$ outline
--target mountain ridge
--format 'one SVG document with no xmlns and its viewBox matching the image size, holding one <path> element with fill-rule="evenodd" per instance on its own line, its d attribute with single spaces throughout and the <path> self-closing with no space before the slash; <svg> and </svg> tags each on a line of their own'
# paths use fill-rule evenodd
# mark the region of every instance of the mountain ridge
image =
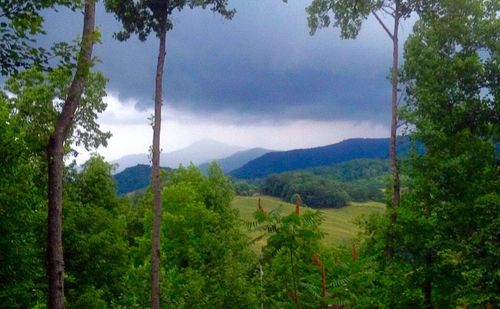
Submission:
<svg viewBox="0 0 500 309">
<path fill-rule="evenodd" d="M 271 152 L 266 154 L 247 163 L 241 167 L 231 172 L 230 176 L 239 179 L 252 179 L 263 178 L 270 174 L 334 164 L 356 159 L 387 159 L 389 156 L 389 138 L 354 138 L 344 140 L 338 143 L 317 147 L 284 151 Z M 401 138 L 398 144 L 398 152 L 403 153 L 409 153 L 410 145 L 407 138 Z"/>
<path fill-rule="evenodd" d="M 224 172 L 226 174 L 227 174 L 236 169 L 242 166 L 248 162 L 261 156 L 265 154 L 274 151 L 269 149 L 261 148 L 251 148 L 243 151 L 239 151 L 227 157 L 221 159 L 213 160 L 212 161 L 203 163 L 198 166 L 202 172 L 202 173 L 207 174 L 209 165 L 211 162 L 216 161 Z"/>
</svg>

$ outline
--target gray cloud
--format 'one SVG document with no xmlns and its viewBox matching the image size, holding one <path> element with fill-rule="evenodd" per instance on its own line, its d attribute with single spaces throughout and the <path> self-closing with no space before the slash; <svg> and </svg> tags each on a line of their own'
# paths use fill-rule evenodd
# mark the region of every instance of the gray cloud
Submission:
<svg viewBox="0 0 500 309">
<path fill-rule="evenodd" d="M 373 20 L 368 19 L 357 41 L 343 41 L 338 38 L 338 31 L 331 29 L 320 30 L 315 36 L 309 36 L 304 8 L 311 1 L 297 0 L 284 4 L 279 0 L 235 0 L 231 3 L 238 10 L 235 19 L 228 21 L 208 11 L 197 10 L 178 12 L 173 16 L 174 28 L 168 35 L 165 80 L 165 96 L 167 103 L 179 110 L 213 116 L 223 113 L 231 115 L 236 121 L 255 119 L 367 120 L 385 124 L 389 118 L 389 84 L 386 78 L 389 70 L 391 46 L 384 33 Z M 133 98 L 139 102 L 136 107 L 140 109 L 150 107 L 153 103 L 153 83 L 157 52 L 157 39 L 153 36 L 143 44 L 135 38 L 123 43 L 115 41 L 112 37 L 113 32 L 119 29 L 119 24 L 100 7 L 98 11 L 97 22 L 102 33 L 102 44 L 96 47 L 96 53 L 103 61 L 98 67 L 110 79 L 109 88 L 123 99 Z M 72 39 L 80 32 L 81 14 L 62 10 L 58 13 L 46 12 L 47 36 L 41 41 L 67 40 Z"/>
</svg>

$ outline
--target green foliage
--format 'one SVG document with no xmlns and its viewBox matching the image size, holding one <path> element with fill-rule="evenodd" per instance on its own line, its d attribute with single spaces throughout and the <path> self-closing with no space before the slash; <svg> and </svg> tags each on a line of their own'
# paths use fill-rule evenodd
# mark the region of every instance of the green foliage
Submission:
<svg viewBox="0 0 500 309">
<path fill-rule="evenodd" d="M 34 65 L 46 64 L 49 54 L 44 48 L 34 46 L 36 35 L 43 34 L 43 17 L 40 11 L 59 5 L 63 5 L 75 9 L 82 4 L 80 0 L 29 0 L 25 1 L 0 1 L 0 74 L 5 75 L 15 73 L 22 68 L 28 68 Z"/>
<path fill-rule="evenodd" d="M 291 201 L 294 194 L 299 194 L 305 205 L 314 208 L 338 208 L 343 207 L 347 204 L 349 197 L 339 184 L 331 180 L 306 174 L 298 173 L 286 173 L 268 176 L 261 187 L 262 193 L 282 198 L 282 200 Z"/>
<path fill-rule="evenodd" d="M 358 222 L 364 217 L 374 214 L 382 214 L 385 210 L 384 204 L 376 202 L 369 202 L 367 203 L 351 203 L 346 207 L 335 209 L 331 208 L 325 209 L 321 209 L 324 219 L 320 225 L 320 229 L 326 236 L 320 241 L 324 246 L 329 247 L 344 245 L 350 246 L 362 230 L 359 226 Z M 291 204 L 270 196 L 262 196 L 248 197 L 236 196 L 232 202 L 233 206 L 239 211 L 241 219 L 246 222 L 250 222 L 254 221 L 253 216 L 257 207 L 260 198 L 262 208 L 266 211 L 270 211 L 274 209 L 281 208 L 282 214 L 286 215 L 295 211 L 295 205 Z M 265 238 L 261 238 L 253 242 L 251 246 L 255 251 L 265 245 Z M 260 235 L 257 231 L 250 231 L 249 237 L 256 238 Z"/>
<path fill-rule="evenodd" d="M 64 213 L 63 240 L 65 260 L 66 282 L 66 300 L 76 308 L 102 308 L 111 305 L 112 301 L 117 299 L 124 293 L 123 278 L 129 265 L 127 256 L 128 244 L 126 236 L 126 218 L 123 213 L 125 208 L 130 206 L 120 201 L 116 196 L 114 183 L 111 174 L 111 165 L 105 163 L 102 157 L 94 156 L 84 164 L 83 169 L 79 174 L 67 175 L 65 185 L 66 191 Z"/>
<path fill-rule="evenodd" d="M 498 250 L 491 246 L 491 240 L 498 248 L 498 213 L 499 177 L 495 151 L 499 129 L 498 79 L 500 50 L 498 46 L 498 29 L 500 25 L 496 15 L 500 9 L 498 3 L 469 0 L 457 1 L 442 1 L 440 11 L 432 12 L 415 25 L 415 32 L 408 41 L 406 48 L 408 61 L 405 65 L 405 76 L 409 83 L 409 103 L 405 112 L 408 120 L 416 126 L 415 137 L 424 142 L 428 150 L 425 156 L 415 157 L 413 165 L 415 176 L 410 197 L 413 201 L 411 211 L 433 231 L 423 244 L 432 256 L 432 265 L 428 265 L 426 271 L 431 272 L 436 293 L 434 300 L 436 304 L 467 304 L 473 306 L 484 306 L 488 303 L 495 304 L 499 301 L 494 291 L 500 282 L 500 278 L 492 269 L 498 269 Z"/>
<path fill-rule="evenodd" d="M 406 44 L 406 60 L 403 72 L 404 81 L 408 84 L 407 104 L 401 113 L 412 127 L 413 137 L 424 145 L 426 152 L 421 154 L 415 153 L 410 160 L 408 190 L 404 195 L 394 224 L 385 219 L 373 220 L 368 226 L 371 237 L 366 246 L 367 252 L 375 257 L 377 269 L 385 274 L 378 279 L 384 290 L 381 301 L 387 307 L 424 307 L 451 308 L 464 305 L 480 308 L 498 304 L 499 267 L 498 218 L 500 182 L 496 150 L 499 130 L 498 113 L 498 61 L 499 57 L 498 34 L 499 21 L 496 17 L 500 8 L 492 2 L 462 0 L 458 1 L 442 1 L 431 9 L 421 12 L 421 20 L 417 21 L 412 34 Z M 394 232 L 394 258 L 388 263 L 384 262 L 385 240 L 383 236 L 389 228 Z"/>
<path fill-rule="evenodd" d="M 231 176 L 238 179 L 259 179 L 264 178 L 272 174 L 283 173 L 285 172 L 321 169 L 326 166 L 330 166 L 336 169 L 334 166 L 345 162 L 344 171 L 351 163 L 357 171 L 363 171 L 366 166 L 375 165 L 378 160 L 389 158 L 389 144 L 390 140 L 387 138 L 355 138 L 345 140 L 341 142 L 334 144 L 306 149 L 299 149 L 287 151 L 273 152 L 268 153 L 248 162 L 243 166 L 230 172 Z M 402 156 L 408 155 L 411 145 L 407 138 L 400 137 L 396 146 L 398 154 Z M 345 173 L 340 165 L 338 174 Z M 356 177 L 356 172 L 352 176 Z"/>
<path fill-rule="evenodd" d="M 385 196 L 382 189 L 385 187 L 389 173 L 389 162 L 386 160 L 364 159 L 357 159 L 333 165 L 320 167 L 304 170 L 307 173 L 341 182 L 340 186 L 349 196 L 350 201 L 363 202 L 372 200 L 379 201 L 384 201 Z"/>
<path fill-rule="evenodd" d="M 254 308 L 256 303 L 255 288 L 252 282 L 255 257 L 248 247 L 248 238 L 242 231 L 238 214 L 231 204 L 234 195 L 232 185 L 217 165 L 212 164 L 209 169 L 209 176 L 205 178 L 196 167 L 181 168 L 173 172 L 163 191 L 162 228 L 161 232 L 162 242 L 161 246 L 162 266 L 161 303 L 165 306 L 177 308 Z M 149 231 L 152 223 L 151 212 L 148 206 L 151 202 L 151 193 L 149 189 L 137 206 L 145 211 L 144 234 L 135 239 L 136 248 L 133 259 L 135 266 L 127 276 L 134 276 L 147 287 L 141 289 L 136 280 L 130 281 L 129 307 L 134 305 L 147 306 L 149 298 L 148 289 L 148 273 L 151 235 Z"/>
<path fill-rule="evenodd" d="M 45 179 L 42 173 L 38 168 L 40 162 L 30 157 L 30 145 L 26 138 L 29 134 L 16 118 L 11 116 L 10 111 L 4 103 L 4 98 L 0 97 L 0 176 L 0 228 L 0 276 L 5 279 L 0 280 L 0 302 L 3 308 L 33 307 L 43 296 L 45 287 L 44 258 L 44 251 L 40 245 L 44 239 L 43 227 L 43 221 L 46 214 L 45 191 L 43 185 Z"/>
<path fill-rule="evenodd" d="M 332 22 L 331 14 L 333 14 L 333 26 L 341 28 L 341 36 L 344 38 L 355 38 L 359 32 L 363 21 L 374 9 L 378 9 L 383 5 L 384 1 L 376 1 L 364 0 L 360 1 L 338 0 L 313 0 L 310 6 L 308 6 L 306 10 L 308 14 L 308 23 L 311 30 L 311 34 L 314 34 L 318 28 L 328 27 Z"/>
<path fill-rule="evenodd" d="M 347 39 L 351 39 L 356 38 L 361 28 L 363 22 L 371 14 L 377 14 L 377 12 L 383 12 L 391 15 L 398 14 L 404 19 L 409 18 L 412 12 L 419 12 L 433 8 L 436 1 L 422 0 L 359 0 L 355 1 L 347 0 L 313 0 L 310 6 L 306 8 L 308 15 L 308 22 L 311 34 L 314 34 L 318 28 L 325 28 L 331 25 L 340 29 L 342 38 Z M 398 2 L 399 7 L 399 11 L 395 13 L 395 3 Z"/>
<path fill-rule="evenodd" d="M 116 38 L 121 41 L 127 40 L 131 34 L 137 34 L 141 41 L 145 41 L 151 32 L 158 34 L 165 30 L 171 30 L 173 26 L 173 22 L 170 16 L 176 10 L 180 11 L 186 7 L 192 8 L 199 7 L 203 9 L 209 7 L 211 11 L 218 13 L 227 18 L 231 19 L 236 11 L 227 9 L 228 0 L 186 0 L 164 1 L 142 0 L 138 1 L 130 0 L 105 0 L 106 10 L 114 13 L 116 18 L 122 22 L 123 30 L 115 34 Z"/>
<path fill-rule="evenodd" d="M 294 203 L 293 194 L 299 194 L 306 205 L 315 208 L 327 208 L 331 207 L 336 208 L 345 206 L 348 201 L 364 202 L 372 200 L 379 201 L 384 201 L 384 196 L 383 189 L 387 179 L 389 167 L 387 160 L 362 159 L 344 162 L 337 164 L 306 169 L 291 173 L 286 173 L 268 176 L 261 186 L 262 193 L 278 197 Z"/>
<path fill-rule="evenodd" d="M 315 308 L 333 304 L 357 308 L 453 308 L 463 305 L 479 308 L 499 304 L 500 234 L 499 122 L 498 85 L 499 70 L 499 1 L 459 0 L 401 1 L 401 17 L 406 19 L 413 10 L 421 17 L 406 44 L 406 60 L 402 75 L 407 85 L 407 104 L 401 113 L 413 130 L 412 138 L 425 146 L 425 153 L 416 151 L 409 160 L 408 181 L 395 223 L 383 216 L 364 217 L 365 234 L 360 253 L 337 247 L 326 249 L 321 245 L 323 227 L 328 235 L 344 235 L 356 232 L 332 223 L 325 229 L 324 218 L 352 218 L 361 211 L 349 205 L 349 216 L 332 209 L 324 213 L 303 209 L 295 214 L 293 205 L 283 206 L 288 215 L 266 205 L 255 213 L 255 221 L 248 224 L 257 242 L 265 241 L 260 261 L 252 252 L 232 202 L 235 188 L 238 194 L 251 195 L 257 191 L 255 183 L 229 181 L 217 165 L 211 165 L 206 178 L 194 167 L 182 168 L 173 173 L 163 191 L 162 260 L 162 305 L 175 308 L 255 308 L 262 304 L 271 308 Z M 45 148 L 74 72 L 74 50 L 69 44 L 60 44 L 52 51 L 61 57 L 61 65 L 48 71 L 34 67 L 13 75 L 0 95 L 0 278 L 0 302 L 3 308 L 42 308 L 45 301 L 45 254 L 44 250 L 46 210 Z M 150 190 L 136 194 L 134 203 L 116 196 L 111 166 L 100 157 L 94 155 L 79 173 L 70 166 L 65 173 L 64 215 L 65 283 L 68 306 L 79 308 L 140 308 L 149 306 L 150 241 L 152 196 Z M 263 192 L 294 202 L 299 199 L 311 207 L 342 207 L 350 200 L 380 199 L 381 188 L 388 170 L 386 160 L 356 160 L 335 165 L 268 177 L 262 186 Z M 31 48 L 32 38 L 42 31 L 42 18 L 38 12 L 55 4 L 78 5 L 79 1 L 48 1 L 0 2 L 0 60 L 3 74 L 9 74 L 22 67 L 44 60 L 45 51 Z M 109 1 L 105 5 L 123 22 L 124 30 L 116 36 L 124 41 L 134 32 L 144 41 L 150 33 L 172 28 L 171 15 L 175 9 L 206 7 L 231 19 L 234 11 L 226 9 L 227 1 Z M 358 35 L 363 19 L 377 10 L 390 10 L 393 1 L 314 0 L 308 9 L 311 31 L 331 25 L 341 28 L 341 37 L 352 38 Z M 96 122 L 97 114 L 105 108 L 102 98 L 106 80 L 101 74 L 92 73 L 66 146 L 82 145 L 89 149 L 106 143 L 109 133 L 102 132 Z M 394 237 L 394 256 L 389 262 L 385 255 L 388 230 Z M 385 153 L 387 146 L 378 142 L 373 153 Z M 325 270 L 326 286 L 322 286 L 321 270 Z M 426 284 L 431 290 L 429 296 L 421 292 Z M 246 198 L 251 202 L 253 210 L 257 200 Z"/>
<path fill-rule="evenodd" d="M 261 281 L 260 301 L 265 307 L 278 308 L 291 308 L 298 307 L 315 308 L 325 301 L 321 295 L 321 271 L 313 261 L 313 257 L 321 256 L 320 239 L 324 236 L 319 227 L 323 219 L 322 212 L 306 210 L 300 215 L 295 212 L 286 216 L 281 216 L 281 207 L 270 211 L 258 210 L 254 213 L 255 222 L 249 224 L 252 230 L 264 233 L 256 238 L 257 241 L 267 235 L 267 243 L 263 248 L 263 254 L 261 260 L 262 267 L 260 271 Z"/>
<path fill-rule="evenodd" d="M 149 185 L 151 176 L 151 166 L 142 164 L 137 165 L 132 167 L 127 168 L 119 173 L 115 174 L 113 177 L 116 183 L 117 193 L 120 195 L 128 194 L 137 191 L 144 191 L 147 186 Z M 166 167 L 161 169 L 165 172 L 163 172 L 163 177 L 165 181 L 170 173 L 171 169 Z"/>
<path fill-rule="evenodd" d="M 244 180 L 237 180 L 239 181 L 234 181 L 233 184 L 235 191 L 236 195 L 243 196 L 251 196 L 259 192 L 258 186 L 253 182 L 248 181 Z"/>
<path fill-rule="evenodd" d="M 26 135 L 27 141 L 34 148 L 34 152 L 39 154 L 44 153 L 50 135 L 54 129 L 55 123 L 67 95 L 68 88 L 72 78 L 72 66 L 62 65 L 46 73 L 38 68 L 32 68 L 16 74 L 6 81 L 5 90 L 11 93 L 10 97 L 4 96 L 3 100 L 10 110 L 14 118 L 25 126 L 25 130 L 31 134 Z M 107 105 L 102 101 L 106 80 L 101 73 L 90 73 L 80 105 L 76 113 L 72 130 L 65 144 L 78 146 L 82 145 L 88 150 L 107 144 L 107 139 L 112 135 L 108 132 L 102 132 L 97 121 L 97 113 L 103 112 Z"/>
<path fill-rule="evenodd" d="M 73 58 L 61 60 L 61 65 L 46 72 L 37 67 L 31 68 L 11 76 L 5 83 L 5 92 L 0 92 L 1 121 L 3 128 L 2 133 L 1 158 L 5 169 L 2 173 L 6 182 L 2 186 L 0 196 L 1 210 L 4 230 L 0 242 L 3 262 L 2 277 L 8 278 L 0 296 L 4 307 L 31 307 L 45 302 L 46 280 L 45 268 L 46 210 L 46 145 L 66 96 L 74 69 Z M 106 106 L 102 101 L 106 79 L 101 74 L 93 73 L 84 93 L 84 98 L 75 118 L 76 126 L 71 129 L 72 136 L 65 142 L 67 151 L 74 145 L 82 145 L 90 149 L 106 143 L 109 133 L 102 132 L 96 122 L 97 116 Z M 85 197 L 105 198 L 109 192 L 98 189 L 86 193 Z M 80 219 L 89 221 L 89 229 L 94 220 L 93 216 L 85 212 Z M 72 50 L 61 45 L 60 56 Z M 67 204 L 79 204 L 88 202 L 74 199 Z M 83 258 L 88 248 L 81 246 Z M 67 277 L 68 282 L 76 282 L 71 275 Z M 107 291 L 96 291 L 97 295 L 104 295 Z M 102 179 L 93 180 L 97 185 Z M 66 264 L 69 269 L 74 265 Z M 72 303 L 76 303 L 76 299 L 71 299 Z M 88 299 L 95 298 L 89 295 Z"/>
<path fill-rule="evenodd" d="M 388 160 L 366 159 L 358 159 L 332 165 L 313 168 L 304 170 L 314 175 L 328 177 L 341 182 L 350 182 L 375 178 L 388 175 L 389 171 L 389 164 Z"/>
</svg>

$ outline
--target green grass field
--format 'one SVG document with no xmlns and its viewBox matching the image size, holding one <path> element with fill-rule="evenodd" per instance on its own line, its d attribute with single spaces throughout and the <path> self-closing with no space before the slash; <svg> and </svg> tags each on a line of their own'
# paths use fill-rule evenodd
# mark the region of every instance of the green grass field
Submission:
<svg viewBox="0 0 500 309">
<path fill-rule="evenodd" d="M 384 204 L 376 202 L 368 202 L 364 203 L 353 203 L 341 209 L 323 209 L 319 210 L 324 214 L 324 220 L 321 227 L 325 234 L 324 243 L 328 245 L 349 245 L 357 235 L 360 229 L 355 222 L 360 216 L 367 215 L 374 213 L 382 213 L 385 209 Z M 253 197 L 236 196 L 233 201 L 233 205 L 239 210 L 241 218 L 246 221 L 254 221 L 253 216 L 257 206 L 258 198 L 261 198 L 261 204 L 264 209 L 269 210 L 282 206 L 284 216 L 285 215 L 292 212 L 296 209 L 294 205 L 284 202 L 276 198 L 267 196 Z M 251 237 L 258 236 L 250 234 Z"/>
</svg>

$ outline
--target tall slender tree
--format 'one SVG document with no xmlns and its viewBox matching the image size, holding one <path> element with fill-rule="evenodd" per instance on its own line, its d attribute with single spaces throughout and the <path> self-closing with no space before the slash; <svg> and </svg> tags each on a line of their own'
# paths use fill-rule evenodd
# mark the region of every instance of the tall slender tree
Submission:
<svg viewBox="0 0 500 309">
<path fill-rule="evenodd" d="M 204 9 L 208 7 L 213 11 L 229 19 L 233 17 L 235 11 L 227 8 L 229 0 L 141 0 L 137 1 L 131 0 L 106 0 L 106 9 L 114 13 L 116 18 L 122 22 L 123 30 L 116 34 L 116 38 L 121 41 L 127 40 L 133 33 L 137 34 L 141 41 L 145 41 L 151 32 L 155 33 L 159 40 L 159 47 L 155 79 L 155 86 L 152 157 L 152 173 L 151 180 L 153 192 L 153 222 L 151 258 L 151 307 L 155 309 L 160 307 L 160 235 L 161 213 L 161 191 L 160 168 L 160 147 L 161 115 L 163 88 L 163 77 L 166 49 L 167 32 L 173 28 L 171 17 L 174 10 L 181 10 L 186 7 L 192 8 L 199 7 Z"/>
<path fill-rule="evenodd" d="M 64 163 L 64 143 L 71 128 L 74 122 L 74 117 L 80 102 L 87 78 L 91 65 L 93 46 L 95 39 L 95 0 L 88 0 L 85 2 L 83 30 L 80 52 L 74 77 L 69 89 L 67 97 L 62 107 L 62 110 L 57 119 L 54 130 L 49 139 L 47 147 L 48 169 L 48 233 L 47 235 L 48 281 L 49 292 L 48 297 L 48 304 L 49 308 L 64 308 L 64 267 L 62 241 L 62 183 Z"/>
<path fill-rule="evenodd" d="M 331 23 L 335 27 L 339 27 L 341 31 L 341 38 L 350 39 L 356 38 L 361 28 L 362 21 L 372 14 L 391 41 L 392 45 L 391 92 L 391 116 L 390 139 L 390 161 L 392 184 L 392 191 L 391 208 L 389 216 L 392 222 L 396 222 L 396 214 L 395 209 L 400 205 L 400 183 L 399 170 L 396 149 L 397 140 L 398 118 L 397 112 L 398 102 L 398 89 L 399 43 L 399 27 L 402 20 L 407 19 L 414 10 L 417 10 L 419 1 L 403 0 L 313 0 L 311 4 L 306 10 L 308 14 L 308 22 L 312 35 L 316 32 L 318 28 L 328 27 Z M 392 236 L 388 234 L 387 255 L 390 259 L 393 255 Z M 393 23 L 392 28 L 381 18 L 381 14 L 385 14 L 391 18 Z"/>
</svg>

